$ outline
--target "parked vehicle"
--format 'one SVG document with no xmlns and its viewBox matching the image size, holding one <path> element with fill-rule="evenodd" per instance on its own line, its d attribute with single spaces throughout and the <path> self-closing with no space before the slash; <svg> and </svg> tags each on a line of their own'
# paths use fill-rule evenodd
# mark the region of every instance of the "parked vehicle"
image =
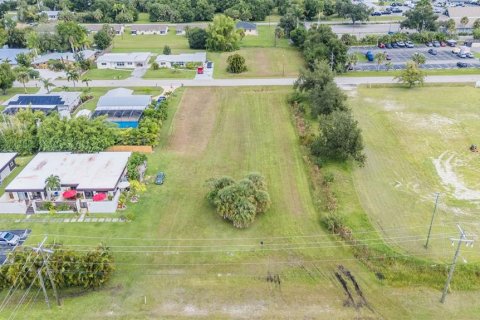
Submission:
<svg viewBox="0 0 480 320">
<path fill-rule="evenodd" d="M 165 173 L 163 172 L 159 172 L 156 176 L 155 180 L 155 184 L 160 185 L 162 185 L 164 183 L 165 177 Z"/>
<path fill-rule="evenodd" d="M 471 52 L 467 52 L 466 55 L 466 57 L 471 59 L 474 58 L 475 58 L 473 54 Z"/>
<path fill-rule="evenodd" d="M 386 43 L 385 46 L 385 48 L 390 49 L 392 48 L 392 45 L 390 43 Z"/>
<path fill-rule="evenodd" d="M 379 49 L 380 48 L 385 48 L 385 44 L 381 42 L 378 44 Z"/>
<path fill-rule="evenodd" d="M 390 15 L 391 13 L 391 11 L 389 11 L 385 10 L 380 13 L 383 15 Z"/>
<path fill-rule="evenodd" d="M 0 232 L 0 244 L 5 244 L 11 246 L 15 246 L 19 244 L 20 238 L 19 236 L 14 234 L 10 232 Z"/>
<path fill-rule="evenodd" d="M 466 58 L 467 58 L 466 53 L 462 52 L 459 52 L 457 55 L 458 57 L 463 59 Z"/>
<path fill-rule="evenodd" d="M 457 43 L 457 41 L 455 40 L 447 40 L 447 42 L 446 42 L 448 46 L 453 47 L 455 47 Z"/>
<path fill-rule="evenodd" d="M 403 10 L 397 7 L 394 8 L 390 11 L 393 13 L 402 13 L 403 11 Z"/>
<path fill-rule="evenodd" d="M 413 42 L 409 41 L 406 41 L 405 43 L 405 47 L 410 48 L 414 48 L 414 46 Z"/>
<path fill-rule="evenodd" d="M 433 43 L 431 42 L 427 42 L 424 44 L 428 47 L 432 47 L 433 45 Z"/>
<path fill-rule="evenodd" d="M 392 48 L 399 48 L 398 44 L 394 42 L 392 43 L 391 44 Z"/>
<path fill-rule="evenodd" d="M 212 68 L 213 64 L 213 62 L 209 61 L 207 61 L 207 68 L 210 69 Z"/>
<path fill-rule="evenodd" d="M 468 66 L 467 63 L 463 62 L 457 62 L 457 67 L 462 68 L 466 68 Z"/>
<path fill-rule="evenodd" d="M 395 43 L 399 46 L 398 47 L 402 48 L 405 47 L 405 43 L 402 41 L 398 41 Z"/>
<path fill-rule="evenodd" d="M 374 60 L 374 53 L 372 51 L 368 51 L 365 55 L 367 59 L 369 62 L 373 62 Z"/>
<path fill-rule="evenodd" d="M 431 48 L 431 49 L 428 50 L 428 53 L 432 55 L 437 55 L 437 53 L 438 53 L 436 49 Z"/>
<path fill-rule="evenodd" d="M 435 41 L 432 42 L 433 46 L 436 47 L 440 47 L 440 42 L 435 40 Z"/>
<path fill-rule="evenodd" d="M 456 47 L 450 51 L 454 54 L 456 54 L 460 53 L 461 49 Z"/>
<path fill-rule="evenodd" d="M 447 45 L 445 42 L 441 41 L 440 44 L 441 47 L 446 47 Z"/>
<path fill-rule="evenodd" d="M 371 16 L 380 16 L 383 14 L 380 12 L 376 11 L 372 13 Z"/>
<path fill-rule="evenodd" d="M 391 60 L 391 56 L 388 54 L 386 54 L 386 60 L 390 61 Z"/>
</svg>

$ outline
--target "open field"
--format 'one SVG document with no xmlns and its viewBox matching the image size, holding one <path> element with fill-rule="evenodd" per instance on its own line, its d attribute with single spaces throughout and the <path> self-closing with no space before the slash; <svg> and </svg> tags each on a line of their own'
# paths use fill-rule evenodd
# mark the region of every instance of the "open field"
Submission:
<svg viewBox="0 0 480 320">
<path fill-rule="evenodd" d="M 276 44 L 274 34 L 276 26 L 274 25 L 266 26 L 268 25 L 258 25 L 257 27 L 258 35 L 256 36 L 250 35 L 246 36 L 242 39 L 240 43 L 241 47 L 263 47 L 261 48 L 271 47 L 286 48 L 290 47 L 289 40 L 284 38 L 280 39 L 276 39 Z"/>
<path fill-rule="evenodd" d="M 303 63 L 301 55 L 296 49 L 292 48 L 242 48 L 234 53 L 230 52 L 218 53 L 208 52 L 208 59 L 215 63 L 214 72 L 214 78 L 243 78 L 256 77 L 260 78 L 279 77 L 294 77 L 298 76 L 299 68 Z M 242 55 L 245 59 L 248 70 L 240 74 L 231 74 L 226 71 L 227 65 L 227 57 L 235 53 Z"/>
<path fill-rule="evenodd" d="M 457 236 L 456 222 L 460 222 L 465 229 L 472 234 L 479 234 L 478 211 L 480 203 L 480 155 L 469 151 L 470 144 L 478 144 L 479 132 L 477 107 L 480 91 L 471 87 L 428 87 L 409 90 L 402 88 L 377 88 L 369 89 L 362 87 L 352 97 L 351 105 L 364 133 L 367 157 L 366 167 L 353 170 L 353 181 L 361 206 L 368 214 L 371 221 L 386 238 L 389 243 L 413 254 L 424 255 L 443 261 L 450 261 L 453 251 L 449 240 L 445 239 L 448 235 Z M 428 251 L 423 248 L 423 241 L 402 241 L 408 236 L 426 236 L 434 204 L 434 192 L 440 192 L 439 210 L 433 228 L 434 236 Z M 470 261 L 480 261 L 477 251 L 463 247 L 461 255 Z"/>
<path fill-rule="evenodd" d="M 130 28 L 126 28 L 125 33 L 120 36 L 116 36 L 114 40 L 112 52 L 151 52 L 157 54 L 161 54 L 165 45 L 169 45 L 173 53 L 195 52 L 191 50 L 188 45 L 188 41 L 186 37 L 181 35 L 176 35 L 174 28 L 169 28 L 169 31 L 167 35 L 130 35 Z"/>
<path fill-rule="evenodd" d="M 195 76 L 196 72 L 195 70 L 177 69 L 161 68 L 157 70 L 153 70 L 149 68 L 142 78 L 147 79 L 193 79 Z"/>
<path fill-rule="evenodd" d="M 91 69 L 86 72 L 81 76 L 81 80 L 82 80 L 87 78 L 91 80 L 122 80 L 127 78 L 131 75 L 132 71 L 132 70 L 109 69 Z"/>
<path fill-rule="evenodd" d="M 147 193 L 141 195 L 139 204 L 128 204 L 128 210 L 111 216 L 131 213 L 137 218 L 129 223 L 62 224 L 8 223 L 11 228 L 30 227 L 33 231 L 28 244 L 35 244 L 43 238 L 43 234 L 49 234 L 49 241 L 61 241 L 79 251 L 104 241 L 114 251 L 117 267 L 114 278 L 103 288 L 93 292 L 61 291 L 64 299 L 63 307 L 48 310 L 40 297 L 32 308 L 19 308 L 18 319 L 158 319 L 162 318 L 251 319 L 326 319 L 380 318 L 389 319 L 430 319 L 458 317 L 462 319 L 475 319 L 479 311 L 478 292 L 454 292 L 444 306 L 438 303 L 439 291 L 419 287 L 392 288 L 385 285 L 353 258 L 348 247 L 325 233 L 319 223 L 319 213 L 310 188 L 310 181 L 285 99 L 290 88 L 246 88 L 189 88 L 178 91 L 170 104 L 169 117 L 162 129 L 160 146 L 150 155 L 147 174 L 150 180 L 160 169 L 168 175 L 164 186 L 149 184 Z M 224 174 L 239 178 L 251 171 L 261 172 L 267 179 L 273 206 L 248 229 L 236 230 L 217 215 L 205 199 L 204 180 Z M 345 167 L 327 167 L 335 173 L 335 191 L 341 201 L 341 210 L 363 218 L 362 211 L 354 191 L 352 177 Z M 356 278 L 372 310 L 344 306 L 345 293 L 333 274 L 338 264 L 346 266 Z M 268 274 L 280 275 L 281 285 L 276 285 L 265 280 Z M 0 317 L 8 317 L 14 308 L 12 303 Z M 355 99 L 371 95 L 361 91 Z M 377 235 L 368 231 L 364 236 L 368 238 Z M 1 300 L 6 292 L 0 292 Z M 20 292 L 14 298 L 20 299 Z"/>
</svg>

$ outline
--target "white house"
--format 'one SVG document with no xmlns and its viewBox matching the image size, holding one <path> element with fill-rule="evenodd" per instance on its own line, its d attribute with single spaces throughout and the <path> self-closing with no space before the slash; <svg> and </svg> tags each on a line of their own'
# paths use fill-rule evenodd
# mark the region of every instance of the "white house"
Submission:
<svg viewBox="0 0 480 320">
<path fill-rule="evenodd" d="M 150 58 L 151 54 L 150 52 L 134 52 L 130 53 L 107 53 L 97 58 L 97 69 L 112 69 L 116 68 L 131 69 L 139 67 L 143 67 L 147 66 Z"/>
<path fill-rule="evenodd" d="M 92 33 L 93 34 L 99 31 L 103 28 L 104 24 L 83 24 L 82 26 L 86 29 L 88 33 Z M 108 24 L 109 28 L 116 34 L 114 35 L 120 35 L 124 33 L 124 26 L 120 24 Z"/>
<path fill-rule="evenodd" d="M 243 29 L 245 33 L 245 35 L 253 35 L 258 36 L 257 25 L 254 23 L 242 21 L 238 21 L 240 22 L 237 22 L 236 27 L 238 29 Z"/>
<path fill-rule="evenodd" d="M 135 25 L 131 25 L 131 34 L 134 35 L 167 35 L 168 33 L 169 28 L 167 25 L 155 24 L 133 24 Z"/>
<path fill-rule="evenodd" d="M 4 180 L 11 172 L 16 166 L 15 159 L 17 157 L 17 153 L 0 153 L 0 186 Z"/>
<path fill-rule="evenodd" d="M 186 33 L 186 25 L 176 25 L 175 28 L 176 35 L 185 35 Z"/>
<path fill-rule="evenodd" d="M 127 165 L 131 152 L 105 152 L 86 154 L 78 154 L 67 152 L 41 152 L 36 155 L 14 179 L 5 187 L 5 193 L 0 199 L 0 213 L 37 213 L 48 212 L 48 206 L 53 203 L 59 211 L 72 212 L 86 211 L 92 213 L 112 213 L 116 211 L 121 191 L 129 186 L 127 179 Z M 61 186 L 50 191 L 47 187 L 46 179 L 53 175 L 58 176 Z"/>
<path fill-rule="evenodd" d="M 159 64 L 160 67 L 168 68 L 172 68 L 174 66 L 185 67 L 189 63 L 196 63 L 201 64 L 205 63 L 207 59 L 206 56 L 206 52 L 199 52 L 195 53 L 189 53 L 173 55 L 158 55 L 155 61 Z"/>
<path fill-rule="evenodd" d="M 14 114 L 20 110 L 28 108 L 34 111 L 40 111 L 48 114 L 55 111 L 60 113 L 65 111 L 68 112 L 72 112 L 80 103 L 81 92 L 54 92 L 47 94 L 17 94 L 11 98 L 2 103 L 5 108 L 3 112 L 5 114 Z"/>
<path fill-rule="evenodd" d="M 41 11 L 41 14 L 45 14 L 48 18 L 48 21 L 57 21 L 60 13 L 60 11 Z"/>
</svg>

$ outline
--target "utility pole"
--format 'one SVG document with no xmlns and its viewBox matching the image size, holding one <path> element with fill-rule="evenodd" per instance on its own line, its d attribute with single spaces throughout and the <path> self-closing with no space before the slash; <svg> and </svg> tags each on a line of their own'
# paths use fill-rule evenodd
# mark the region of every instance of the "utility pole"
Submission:
<svg viewBox="0 0 480 320">
<path fill-rule="evenodd" d="M 45 298 L 45 301 L 49 309 L 51 308 L 51 307 L 48 296 L 45 286 L 43 277 L 41 273 L 41 269 L 38 269 L 37 272 L 39 279 L 40 285 L 44 294 Z"/>
<path fill-rule="evenodd" d="M 431 233 L 433 223 L 437 208 L 439 196 L 440 194 L 441 193 L 437 192 L 435 194 L 436 198 L 435 199 L 434 211 L 433 209 L 431 220 L 429 229 L 426 242 L 425 245 L 425 249 L 428 249 L 428 246 Z"/>
<path fill-rule="evenodd" d="M 474 240 L 467 239 L 467 235 L 466 234 L 461 227 L 457 223 L 457 228 L 459 229 L 460 233 L 460 238 L 458 239 L 451 239 L 453 245 L 454 242 L 458 242 L 457 248 L 451 265 L 450 268 L 448 276 L 443 292 L 440 302 L 444 304 L 446 296 L 447 295 L 449 286 L 455 269 L 457 260 L 460 250 L 462 243 L 466 243 L 466 247 L 467 246 L 473 245 Z"/>
<path fill-rule="evenodd" d="M 41 244 L 40 244 L 38 248 L 33 248 L 33 250 L 37 252 L 41 255 L 43 262 L 42 266 L 46 267 L 47 274 L 55 296 L 56 300 L 58 306 L 62 306 L 60 300 L 52 274 L 52 273 L 48 264 L 48 259 L 50 258 L 45 256 L 45 252 L 50 254 L 54 253 L 52 252 L 54 251 L 43 248 L 43 246 L 47 239 L 47 237 L 45 237 Z M 43 282 L 43 278 L 40 276 L 41 281 Z"/>
<path fill-rule="evenodd" d="M 331 71 L 333 72 L 334 57 L 334 54 L 332 50 L 331 55 L 330 61 L 331 67 Z"/>
</svg>

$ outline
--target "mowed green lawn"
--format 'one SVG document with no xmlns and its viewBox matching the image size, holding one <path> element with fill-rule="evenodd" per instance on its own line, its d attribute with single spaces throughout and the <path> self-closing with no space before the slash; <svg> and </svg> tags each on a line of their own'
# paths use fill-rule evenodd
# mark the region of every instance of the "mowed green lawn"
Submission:
<svg viewBox="0 0 480 320">
<path fill-rule="evenodd" d="M 428 87 L 411 89 L 399 88 L 375 88 L 369 89 L 362 87 L 353 96 L 350 103 L 363 131 L 366 148 L 367 162 L 365 167 L 355 169 L 353 173 L 353 182 L 362 207 L 369 216 L 371 221 L 387 239 L 388 242 L 414 254 L 425 255 L 444 261 L 450 261 L 453 251 L 447 236 L 458 237 L 458 232 L 454 224 L 459 221 L 468 232 L 477 234 L 480 230 L 478 223 L 478 209 L 480 197 L 480 154 L 469 152 L 469 146 L 480 142 L 480 127 L 478 123 L 478 102 L 480 98 L 480 91 L 470 86 L 466 87 Z M 434 205 L 434 192 L 441 192 L 438 214 L 434 223 L 431 247 L 427 252 L 423 247 Z M 464 247 L 461 254 L 469 260 L 480 260 L 476 251 Z M 416 236 L 424 239 L 417 241 L 406 238 Z"/>
<path fill-rule="evenodd" d="M 234 52 L 226 52 L 220 53 L 208 52 L 207 58 L 215 63 L 214 70 L 214 78 L 261 78 L 284 77 L 297 77 L 299 72 L 299 68 L 304 63 L 300 53 L 295 48 L 262 48 L 251 47 L 243 48 Z M 227 57 L 236 53 L 242 55 L 246 61 L 247 71 L 239 74 L 232 74 L 227 72 Z"/>
<path fill-rule="evenodd" d="M 161 68 L 157 70 L 150 69 L 144 74 L 143 78 L 148 79 L 193 79 L 195 76 L 196 72 L 195 70 L 177 69 Z"/>
<path fill-rule="evenodd" d="M 50 241 L 60 241 L 80 251 L 103 241 L 113 249 L 117 264 L 115 276 L 105 288 L 79 295 L 62 291 L 64 306 L 49 311 L 40 298 L 31 310 L 19 309 L 18 318 L 48 319 L 142 319 L 179 318 L 197 316 L 208 318 L 303 318 L 307 313 L 313 318 L 321 318 L 325 315 L 344 318 L 373 314 L 365 308 L 359 310 L 343 306 L 344 293 L 332 274 L 338 262 L 344 263 L 354 274 L 374 307 L 382 312 L 387 305 L 398 314 L 403 314 L 403 310 L 392 305 L 393 301 L 383 298 L 374 276 L 356 263 L 348 251 L 330 239 L 319 225 L 319 217 L 310 194 L 309 181 L 285 99 L 290 90 L 286 88 L 189 88 L 180 96 L 171 104 L 170 117 L 162 131 L 162 144 L 149 158 L 148 181 L 160 170 L 166 172 L 166 183 L 160 186 L 149 183 L 147 193 L 141 195 L 139 204 L 128 204 L 127 212 L 135 213 L 136 219 L 130 223 L 60 224 L 45 224 L 11 223 L 11 228 L 28 227 L 34 231 L 28 243 L 35 244 L 47 233 Z M 218 216 L 205 199 L 205 179 L 227 175 L 237 179 L 252 171 L 261 172 L 266 178 L 273 206 L 248 229 L 238 230 Z M 279 275 L 282 280 L 280 287 L 265 280 L 269 273 Z"/>
<path fill-rule="evenodd" d="M 81 80 L 85 79 L 96 80 L 122 80 L 127 78 L 131 76 L 132 70 L 109 69 L 95 69 L 97 68 L 86 71 L 81 77 Z"/>
<path fill-rule="evenodd" d="M 130 28 L 126 28 L 125 33 L 120 36 L 116 36 L 114 40 L 112 52 L 151 52 L 157 54 L 161 54 L 165 45 L 170 46 L 173 54 L 188 52 L 195 52 L 189 48 L 187 38 L 183 35 L 176 35 L 174 27 L 170 27 L 167 35 L 130 35 Z"/>
</svg>

